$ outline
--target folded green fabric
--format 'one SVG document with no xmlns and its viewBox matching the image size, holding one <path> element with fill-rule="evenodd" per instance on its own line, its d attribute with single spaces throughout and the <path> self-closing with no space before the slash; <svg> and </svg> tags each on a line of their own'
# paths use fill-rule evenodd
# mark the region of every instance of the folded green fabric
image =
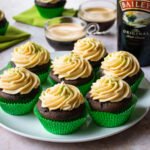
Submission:
<svg viewBox="0 0 150 150">
<path fill-rule="evenodd" d="M 1 36 L 0 34 L 0 51 L 4 50 L 18 43 L 20 43 L 20 42 L 25 40 L 30 37 L 30 34 L 16 28 L 12 26 L 9 26 L 7 31 L 6 34 Z"/>
<path fill-rule="evenodd" d="M 31 25 L 41 27 L 43 27 L 45 23 L 46 23 L 48 19 L 44 18 L 41 16 L 40 15 L 38 11 L 34 5 L 33 7 L 25 11 L 18 15 L 13 17 L 13 19 L 19 22 L 20 22 Z M 77 12 L 76 10 L 70 9 L 65 9 L 62 15 L 63 16 L 75 16 Z"/>
</svg>

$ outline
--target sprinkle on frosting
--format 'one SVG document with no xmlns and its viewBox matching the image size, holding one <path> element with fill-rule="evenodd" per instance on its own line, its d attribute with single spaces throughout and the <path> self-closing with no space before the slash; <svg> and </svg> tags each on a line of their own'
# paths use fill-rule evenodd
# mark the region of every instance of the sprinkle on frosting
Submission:
<svg viewBox="0 0 150 150">
<path fill-rule="evenodd" d="M 23 67 L 28 69 L 31 68 L 45 64 L 49 62 L 50 60 L 50 55 L 48 51 L 46 49 L 39 45 L 33 42 L 29 42 L 25 43 L 25 44 L 15 48 L 12 54 L 12 58 L 11 61 L 13 61 L 15 63 L 16 67 Z"/>
<path fill-rule="evenodd" d="M 54 4 L 60 1 L 61 0 L 36 0 L 39 2 L 45 3 L 49 3 Z"/>
<path fill-rule="evenodd" d="M 0 9 L 0 21 L 4 18 L 4 14 Z"/>
<path fill-rule="evenodd" d="M 119 52 L 115 52 L 111 53 L 106 57 L 105 58 L 103 62 L 102 61 L 102 65 L 101 67 L 103 70 L 105 75 L 110 75 L 116 78 L 121 79 L 125 79 L 127 77 L 131 77 L 135 75 L 139 72 L 140 68 L 140 66 L 138 60 L 137 61 L 136 57 L 129 53 L 125 51 L 117 51 Z"/>
<path fill-rule="evenodd" d="M 108 76 L 104 76 L 100 79 L 99 79 L 92 85 L 90 93 L 92 98 L 94 99 L 92 100 L 99 100 L 99 102 L 117 102 L 121 101 L 126 98 L 129 98 L 131 95 L 131 91 L 130 87 L 125 81 L 116 79 L 112 77 Z"/>
<path fill-rule="evenodd" d="M 10 94 L 27 94 L 29 93 L 34 89 L 38 88 L 40 84 L 40 81 L 37 75 L 31 72 L 24 68 L 20 68 L 16 67 L 17 68 L 12 68 L 7 70 L 3 72 L 4 73 L 0 75 L 0 89 L 2 89 L 2 92 Z"/>
<path fill-rule="evenodd" d="M 90 76 L 92 72 L 92 68 L 89 62 L 85 59 L 73 53 L 71 53 L 71 54 L 63 56 L 56 58 L 55 59 L 52 63 L 52 67 L 51 65 L 53 71 L 56 76 L 57 74 L 60 79 L 65 78 L 67 80 L 74 80 L 80 78 L 86 78 Z"/>
<path fill-rule="evenodd" d="M 79 107 L 80 105 L 84 103 L 84 99 L 79 90 L 74 86 L 68 84 L 60 83 L 61 84 L 56 84 L 55 86 L 48 88 L 44 91 L 42 93 L 40 97 L 40 99 L 42 103 L 42 107 L 47 108 L 50 110 L 65 110 L 70 111 L 74 109 Z"/>
<path fill-rule="evenodd" d="M 86 38 L 85 38 L 78 40 L 75 44 L 73 52 L 79 55 L 88 60 L 93 61 L 98 61 L 106 55 L 106 50 L 102 42 L 94 38 L 88 37 Z"/>
</svg>

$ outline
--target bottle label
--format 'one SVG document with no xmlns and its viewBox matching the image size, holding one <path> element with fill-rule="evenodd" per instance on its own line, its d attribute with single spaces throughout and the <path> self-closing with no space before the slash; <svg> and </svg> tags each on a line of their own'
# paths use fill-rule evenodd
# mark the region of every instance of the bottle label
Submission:
<svg viewBox="0 0 150 150">
<path fill-rule="evenodd" d="M 148 12 L 150 12 L 150 1 L 146 0 L 120 0 L 120 4 L 122 11 L 131 10 L 136 10 L 136 9 Z"/>
<path fill-rule="evenodd" d="M 150 59 L 145 57 L 149 57 L 150 55 L 150 0 L 118 0 L 118 7 L 119 5 L 118 12 L 119 19 L 118 20 L 119 36 L 118 36 L 120 41 L 121 40 L 119 48 L 124 48 L 122 49 L 128 50 L 134 54 L 141 62 L 146 61 L 148 62 L 144 63 L 146 62 L 142 63 L 143 64 L 150 64 Z"/>
</svg>

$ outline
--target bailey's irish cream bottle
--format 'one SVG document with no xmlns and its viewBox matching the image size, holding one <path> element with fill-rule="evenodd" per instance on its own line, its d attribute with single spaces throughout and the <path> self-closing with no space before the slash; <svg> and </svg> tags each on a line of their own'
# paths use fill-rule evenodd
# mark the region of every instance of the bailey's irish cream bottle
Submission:
<svg viewBox="0 0 150 150">
<path fill-rule="evenodd" d="M 141 66 L 146 66 L 150 65 L 150 0 L 118 0 L 117 9 L 118 13 L 118 49 L 121 50 L 129 51 L 130 52 L 136 56 L 140 62 Z"/>
</svg>

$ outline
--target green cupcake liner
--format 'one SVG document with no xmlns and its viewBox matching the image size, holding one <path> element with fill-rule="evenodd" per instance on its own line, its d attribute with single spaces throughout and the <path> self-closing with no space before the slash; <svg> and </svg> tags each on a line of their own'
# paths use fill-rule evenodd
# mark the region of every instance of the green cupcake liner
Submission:
<svg viewBox="0 0 150 150">
<path fill-rule="evenodd" d="M 2 27 L 0 27 L 0 35 L 5 35 L 6 32 L 8 28 L 9 24 L 7 21 L 6 24 Z"/>
<path fill-rule="evenodd" d="M 46 72 L 42 72 L 37 74 L 42 84 L 43 82 L 44 84 L 45 80 L 46 82 L 49 74 L 50 69 L 49 68 Z"/>
<path fill-rule="evenodd" d="M 42 17 L 47 18 L 52 18 L 56 17 L 61 16 L 64 10 L 64 9 L 63 5 L 62 7 L 48 8 L 43 7 L 36 5 L 35 5 L 38 11 Z"/>
<path fill-rule="evenodd" d="M 20 102 L 21 100 L 18 102 L 7 102 L 7 100 L 3 98 L 0 98 L 0 105 L 3 110 L 7 113 L 13 115 L 24 115 L 31 112 L 33 109 L 36 103 L 39 99 L 40 94 L 41 94 L 42 89 L 40 86 L 40 90 L 33 99 L 29 101 L 30 100 L 22 100 L 22 103 Z M 24 101 L 26 102 L 23 102 Z"/>
<path fill-rule="evenodd" d="M 83 95 L 84 96 L 88 93 L 90 89 L 92 84 L 95 80 L 95 73 L 93 79 L 88 82 L 85 84 L 79 85 L 81 86 L 76 86 L 80 91 Z M 58 83 L 55 81 L 49 76 L 48 79 L 48 81 L 52 87 L 53 86 Z"/>
<path fill-rule="evenodd" d="M 141 82 L 144 78 L 144 73 L 142 73 L 142 74 L 138 79 L 131 87 L 132 92 L 135 93 L 137 90 Z"/>
<path fill-rule="evenodd" d="M 130 107 L 126 110 L 120 113 L 113 113 L 103 112 L 95 111 L 90 108 L 89 104 L 87 104 L 88 112 L 89 110 L 90 115 L 95 123 L 99 126 L 108 127 L 116 127 L 122 125 L 126 122 L 127 122 L 133 111 L 134 111 L 137 100 L 137 99 L 134 95 L 132 101 L 132 102 Z"/>
<path fill-rule="evenodd" d="M 34 108 L 34 113 L 41 123 L 46 130 L 51 133 L 61 135 L 71 134 L 72 133 L 79 129 L 85 122 L 86 120 L 86 111 L 81 118 L 71 121 L 56 121 L 44 118 L 39 112 L 36 106 Z"/>
<path fill-rule="evenodd" d="M 40 79 L 41 83 L 43 83 L 47 80 L 50 70 L 50 68 L 48 68 L 47 71 L 38 73 L 34 73 L 37 75 L 38 75 L 39 79 Z M 9 64 L 8 62 L 8 66 L 7 64 L 6 69 L 12 68 L 13 67 L 10 62 Z"/>
</svg>

